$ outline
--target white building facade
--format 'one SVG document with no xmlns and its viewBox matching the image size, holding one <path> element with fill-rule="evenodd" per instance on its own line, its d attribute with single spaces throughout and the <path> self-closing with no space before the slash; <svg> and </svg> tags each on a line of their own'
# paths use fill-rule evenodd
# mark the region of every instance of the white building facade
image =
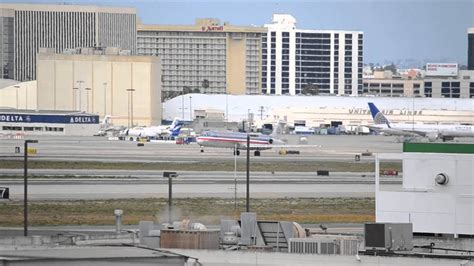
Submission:
<svg viewBox="0 0 474 266">
<path fill-rule="evenodd" d="M 262 93 L 267 94 L 273 94 L 280 95 L 285 94 L 294 95 L 301 94 L 305 88 L 309 87 L 317 91 L 316 94 L 348 95 L 358 96 L 362 91 L 363 45 L 363 32 L 359 31 L 308 30 L 296 29 L 296 19 L 289 14 L 274 14 L 272 23 L 264 26 L 269 30 L 262 37 Z"/>
</svg>

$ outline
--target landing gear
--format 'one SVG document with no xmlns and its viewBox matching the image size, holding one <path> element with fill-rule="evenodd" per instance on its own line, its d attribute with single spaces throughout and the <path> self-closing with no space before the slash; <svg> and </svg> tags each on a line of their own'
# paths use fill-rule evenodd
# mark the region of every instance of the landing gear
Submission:
<svg viewBox="0 0 474 266">
<path fill-rule="evenodd" d="M 254 156 L 260 156 L 260 151 L 256 150 L 255 152 L 254 150 Z"/>
<path fill-rule="evenodd" d="M 233 154 L 235 157 L 235 155 L 239 156 L 240 154 L 240 150 L 234 150 Z"/>
<path fill-rule="evenodd" d="M 203 146 L 201 146 L 200 152 L 203 153 L 204 151 Z"/>
</svg>

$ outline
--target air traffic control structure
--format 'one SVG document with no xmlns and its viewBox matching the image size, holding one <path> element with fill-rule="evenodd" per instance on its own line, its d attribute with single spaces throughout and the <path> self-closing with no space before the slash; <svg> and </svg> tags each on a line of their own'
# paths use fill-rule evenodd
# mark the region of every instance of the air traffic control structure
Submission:
<svg viewBox="0 0 474 266">
<path fill-rule="evenodd" d="M 457 236 L 474 236 L 474 144 L 448 143 L 403 143 L 403 154 L 376 154 L 376 223 L 413 223 L 413 233 L 443 234 Z M 401 188 L 394 190 L 393 188 L 387 189 L 380 185 L 380 160 L 391 160 L 403 160 L 403 180 Z"/>
</svg>

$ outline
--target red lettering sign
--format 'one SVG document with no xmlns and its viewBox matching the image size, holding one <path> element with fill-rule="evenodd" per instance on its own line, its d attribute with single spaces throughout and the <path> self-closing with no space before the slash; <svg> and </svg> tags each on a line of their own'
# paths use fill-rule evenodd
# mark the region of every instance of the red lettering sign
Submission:
<svg viewBox="0 0 474 266">
<path fill-rule="evenodd" d="M 205 32 L 214 31 L 222 31 L 224 30 L 223 26 L 202 26 L 201 30 Z"/>
</svg>

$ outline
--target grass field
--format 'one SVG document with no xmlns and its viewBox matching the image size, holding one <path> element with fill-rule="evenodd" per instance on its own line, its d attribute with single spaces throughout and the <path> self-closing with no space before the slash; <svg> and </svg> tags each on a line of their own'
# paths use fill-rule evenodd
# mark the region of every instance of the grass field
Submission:
<svg viewBox="0 0 474 266">
<path fill-rule="evenodd" d="M 122 209 L 124 213 L 123 224 L 137 224 L 141 220 L 152 220 L 158 222 L 167 222 L 167 199 L 161 198 L 149 198 L 147 199 L 112 200 L 76 201 L 53 201 L 33 202 L 29 203 L 29 225 L 34 226 L 57 225 L 114 225 L 114 209 Z M 282 198 L 278 199 L 252 199 L 250 208 L 252 212 L 256 212 L 259 220 L 280 220 L 295 221 L 301 223 L 354 223 L 373 222 L 375 218 L 375 203 L 373 198 Z M 237 210 L 235 210 L 233 200 L 213 198 L 185 198 L 173 200 L 173 214 L 174 220 L 189 219 L 194 222 L 201 222 L 205 224 L 218 224 L 221 218 L 239 218 L 240 212 L 245 211 L 245 199 L 239 199 L 237 203 Z M 0 226 L 21 226 L 23 222 L 23 203 L 19 201 L 0 202 Z"/>
<path fill-rule="evenodd" d="M 119 162 L 115 163 L 99 162 L 83 162 L 61 161 L 38 161 L 32 160 L 28 162 L 28 167 L 32 169 L 111 169 L 144 170 L 200 171 L 234 171 L 234 162 L 211 162 L 189 163 L 178 162 L 174 163 L 169 162 L 165 163 L 141 163 Z M 376 165 L 372 162 L 350 162 L 328 161 L 314 161 L 310 162 L 292 161 L 291 160 L 276 163 L 272 162 L 251 162 L 251 171 L 267 171 L 304 172 L 308 172 L 320 170 L 325 170 L 341 172 L 373 172 Z M 23 162 L 15 160 L 0 160 L 0 168 L 23 168 Z M 401 163 L 397 162 L 385 162 L 381 164 L 381 169 L 394 169 L 401 172 Z M 241 163 L 237 165 L 237 171 L 245 171 L 245 164 Z"/>
</svg>

